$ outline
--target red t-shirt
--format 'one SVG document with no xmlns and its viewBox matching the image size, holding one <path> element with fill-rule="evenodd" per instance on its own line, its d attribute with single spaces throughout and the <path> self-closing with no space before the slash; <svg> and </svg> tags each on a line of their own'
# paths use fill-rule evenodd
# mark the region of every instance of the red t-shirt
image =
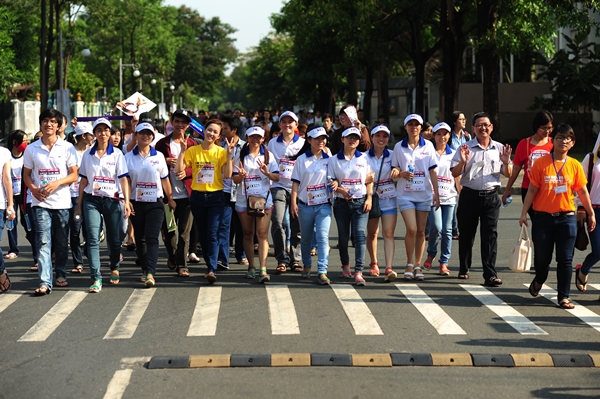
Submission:
<svg viewBox="0 0 600 399">
<path fill-rule="evenodd" d="M 527 189 L 529 186 L 530 180 L 529 171 L 536 160 L 541 157 L 548 154 L 552 151 L 553 147 L 552 139 L 550 138 L 546 144 L 540 146 L 531 144 L 531 140 L 533 136 L 532 136 L 525 139 L 523 139 L 519 142 L 515 151 L 513 162 L 514 164 L 523 168 L 524 174 L 521 187 Z"/>
</svg>

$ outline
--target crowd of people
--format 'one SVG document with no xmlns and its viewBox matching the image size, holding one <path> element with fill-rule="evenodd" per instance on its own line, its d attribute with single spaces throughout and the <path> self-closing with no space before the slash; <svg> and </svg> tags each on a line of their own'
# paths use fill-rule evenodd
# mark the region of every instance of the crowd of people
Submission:
<svg viewBox="0 0 600 399">
<path fill-rule="evenodd" d="M 547 278 L 554 246 L 556 250 L 559 306 L 568 309 L 574 308 L 569 298 L 577 223 L 587 222 L 592 248 L 583 265 L 576 266 L 576 288 L 584 293 L 592 266 L 600 260 L 600 235 L 595 229 L 595 213 L 600 207 L 600 190 L 590 182 L 598 178 L 600 140 L 582 164 L 567 155 L 575 142 L 575 132 L 567 125 L 554 126 L 552 113 L 541 111 L 532 120 L 533 135 L 520 141 L 511 162 L 512 148 L 491 138 L 494 126 L 488 114 L 480 112 L 472 116 L 472 135 L 466 131 L 467 118 L 457 110 L 449 121 L 431 125 L 416 113 L 404 118 L 404 138 L 389 149 L 393 134 L 380 117 L 370 128 L 359 110 L 348 103 L 336 117 L 318 112 L 265 111 L 244 116 L 239 109 L 215 116 L 201 112 L 197 117 L 204 129 L 201 135 L 190 129 L 193 116 L 183 108 L 173 112 L 165 123 L 146 112 L 127 122 L 122 132 L 105 116 L 90 123 L 71 121 L 75 131 L 68 137 L 63 136 L 68 123 L 63 114 L 51 108 L 39 115 L 40 130 L 31 144 L 23 131 L 14 131 L 8 139 L 8 148 L 0 148 L 3 187 L 0 202 L 4 207 L 0 224 L 7 227 L 9 248 L 4 257 L 0 249 L 0 290 L 5 291 L 12 285 L 3 261 L 19 257 L 17 222 L 21 222 L 33 254 L 31 270 L 39 273 L 39 283 L 33 294 L 40 296 L 50 294 L 54 286 L 67 287 L 69 244 L 74 274 L 83 273 L 86 256 L 92 283 L 88 292 L 99 293 L 103 285 L 100 252 L 101 241 L 107 240 L 111 285 L 119 284 L 123 249 L 135 249 L 144 287 L 155 287 L 161 235 L 167 254 L 166 265 L 181 277 L 190 277 L 189 262 L 197 262 L 200 250 L 206 266 L 204 277 L 209 284 L 216 283 L 219 270 L 229 270 L 231 252 L 238 263 L 247 267 L 246 278 L 264 283 L 271 281 L 267 268 L 270 232 L 276 263 L 275 273 L 299 272 L 304 279 L 311 279 L 312 256 L 316 256 L 318 283 L 330 285 L 330 226 L 334 217 L 339 237 L 337 244 L 342 278 L 352 279 L 358 287 L 367 284 L 363 274 L 380 277 L 377 242 L 381 225 L 384 249 L 383 281 L 390 282 L 399 277 L 393 266 L 396 247 L 394 236 L 399 212 L 405 227 L 405 269 L 399 272 L 404 280 L 423 280 L 437 258 L 439 274 L 448 277 L 453 238 L 458 240 L 458 279 L 469 279 L 475 236 L 479 228 L 484 286 L 493 287 L 503 285 L 496 270 L 498 221 L 501 204 L 508 202 L 513 184 L 523 169 L 521 225 L 532 223 L 535 275 L 528 292 L 536 297 Z M 509 179 L 503 197 L 499 196 L 501 174 Z M 354 246 L 354 264 L 349 257 L 349 242 Z"/>
</svg>

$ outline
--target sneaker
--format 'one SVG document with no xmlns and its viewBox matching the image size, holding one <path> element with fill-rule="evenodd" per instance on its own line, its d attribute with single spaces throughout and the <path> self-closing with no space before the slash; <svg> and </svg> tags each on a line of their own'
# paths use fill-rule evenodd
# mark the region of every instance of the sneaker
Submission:
<svg viewBox="0 0 600 399">
<path fill-rule="evenodd" d="M 397 277 L 397 273 L 390 267 L 386 267 L 384 277 L 384 282 L 390 282 L 396 279 Z"/>
<path fill-rule="evenodd" d="M 229 266 L 224 264 L 222 261 L 218 261 L 217 264 L 217 268 L 220 270 L 229 270 Z"/>
<path fill-rule="evenodd" d="M 435 258 L 431 256 L 428 255 L 424 263 L 423 264 L 424 269 L 429 270 L 433 269 L 432 268 L 432 262 L 433 262 Z"/>
<path fill-rule="evenodd" d="M 214 272 L 207 272 L 204 277 L 208 282 L 209 284 L 213 284 L 216 282 L 217 278 Z"/>
<path fill-rule="evenodd" d="M 342 274 L 342 278 L 345 278 L 350 279 L 353 277 L 350 269 L 350 265 L 343 265 L 342 268 L 343 272 Z"/>
<path fill-rule="evenodd" d="M 198 263 L 200 262 L 200 258 L 194 253 L 190 253 L 188 257 L 188 261 L 192 263 Z"/>
<path fill-rule="evenodd" d="M 355 284 L 358 286 L 364 286 L 366 282 L 361 272 L 356 272 L 354 275 Z"/>
<path fill-rule="evenodd" d="M 446 264 L 441 263 L 439 266 L 439 271 L 440 275 L 445 276 L 449 276 L 450 274 L 450 270 L 448 269 L 448 265 Z"/>
</svg>

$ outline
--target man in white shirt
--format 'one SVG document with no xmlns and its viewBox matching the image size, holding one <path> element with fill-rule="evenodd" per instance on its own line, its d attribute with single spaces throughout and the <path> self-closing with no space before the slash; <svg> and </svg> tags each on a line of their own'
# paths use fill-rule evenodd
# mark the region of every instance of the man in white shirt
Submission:
<svg viewBox="0 0 600 399">
<path fill-rule="evenodd" d="M 32 143 L 27 147 L 24 153 L 24 162 L 23 179 L 25 186 L 32 192 L 32 211 L 36 224 L 35 235 L 38 251 L 38 255 L 40 286 L 34 291 L 36 296 L 48 294 L 52 291 L 52 264 L 51 253 L 54 249 L 56 260 L 56 286 L 64 287 L 68 285 L 66 277 L 66 266 L 68 258 L 69 210 L 72 206 L 69 185 L 77 181 L 78 170 L 76 149 L 71 144 L 60 138 L 57 134 L 63 122 L 62 114 L 58 111 L 53 109 L 47 109 L 40 114 L 39 118 L 42 134 L 40 140 Z"/>
</svg>

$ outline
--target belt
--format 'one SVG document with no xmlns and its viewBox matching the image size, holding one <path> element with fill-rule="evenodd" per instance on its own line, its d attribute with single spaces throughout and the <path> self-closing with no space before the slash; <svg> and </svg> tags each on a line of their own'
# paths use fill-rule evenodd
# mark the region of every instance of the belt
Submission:
<svg viewBox="0 0 600 399">
<path fill-rule="evenodd" d="M 594 205 L 593 203 L 592 208 L 595 209 L 600 209 L 600 205 Z"/>
<path fill-rule="evenodd" d="M 537 214 L 539 214 L 554 217 L 569 216 L 573 216 L 575 215 L 575 211 L 561 212 L 551 213 L 536 211 Z"/>
<path fill-rule="evenodd" d="M 310 205 L 303 201 L 298 198 L 297 197 L 297 202 L 300 204 L 308 206 L 312 206 L 314 205 Z M 321 204 L 319 204 L 317 205 L 330 204 L 330 201 L 326 201 L 328 202 Z"/>
<path fill-rule="evenodd" d="M 359 198 L 355 198 L 345 199 L 345 201 L 350 202 L 356 202 L 363 201 L 366 197 L 367 196 L 363 196 Z"/>
<path fill-rule="evenodd" d="M 498 190 L 498 187 L 488 190 L 474 190 L 467 187 L 463 187 L 463 190 L 466 190 L 467 192 L 471 192 L 481 197 L 483 197 L 497 194 Z"/>
</svg>

